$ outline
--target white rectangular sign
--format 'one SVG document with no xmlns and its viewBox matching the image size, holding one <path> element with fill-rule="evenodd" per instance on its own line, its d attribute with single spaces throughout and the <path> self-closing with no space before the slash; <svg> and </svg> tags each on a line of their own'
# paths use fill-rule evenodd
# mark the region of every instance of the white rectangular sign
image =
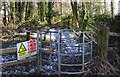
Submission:
<svg viewBox="0 0 120 77">
<path fill-rule="evenodd" d="M 35 42 L 38 42 L 34 39 L 30 39 L 32 40 L 29 40 L 28 45 L 28 49 L 29 53 L 28 51 L 29 55 L 30 56 L 37 54 L 37 43 Z"/>
<path fill-rule="evenodd" d="M 26 59 L 24 58 L 28 57 L 28 41 L 24 42 L 22 42 L 17 44 L 17 59 L 19 60 Z"/>
</svg>

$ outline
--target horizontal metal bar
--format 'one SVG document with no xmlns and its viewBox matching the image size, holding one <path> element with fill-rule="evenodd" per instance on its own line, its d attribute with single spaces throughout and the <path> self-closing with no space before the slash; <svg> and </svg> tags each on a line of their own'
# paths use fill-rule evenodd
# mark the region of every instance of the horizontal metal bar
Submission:
<svg viewBox="0 0 120 77">
<path fill-rule="evenodd" d="M 60 64 L 63 66 L 82 66 L 82 64 Z"/>
<path fill-rule="evenodd" d="M 43 66 L 41 66 L 39 67 L 45 70 L 49 70 L 57 73 L 59 72 L 56 70 L 46 68 Z"/>
<path fill-rule="evenodd" d="M 85 44 L 89 44 L 93 42 L 94 41 L 90 41 L 88 42 L 83 43 Z"/>
<path fill-rule="evenodd" d="M 80 66 L 89 64 L 91 62 L 87 62 L 83 64 L 65 64 L 61 63 L 62 66 Z"/>
<path fill-rule="evenodd" d="M 81 74 L 86 72 L 84 71 L 82 72 L 60 72 L 63 74 L 69 74 L 67 75 L 74 74 Z"/>
<path fill-rule="evenodd" d="M 42 61 L 50 63 L 48 60 L 46 60 L 42 59 Z"/>
<path fill-rule="evenodd" d="M 89 31 L 89 33 L 93 31 L 89 30 L 87 31 L 82 31 L 84 32 L 76 31 L 78 32 L 73 31 L 69 32 L 70 31 L 66 32 L 68 31 L 61 31 L 61 33 L 88 33 Z"/>
<path fill-rule="evenodd" d="M 46 43 L 50 44 L 51 43 L 56 43 L 52 41 L 41 41 L 41 43 Z"/>
<path fill-rule="evenodd" d="M 60 43 L 61 45 L 66 45 L 67 47 L 82 47 L 81 45 L 83 45 L 83 43 L 79 43 L 74 45 L 69 45 L 69 46 L 64 43 Z M 92 43 L 92 41 L 86 43 L 84 43 L 85 45 Z M 79 46 L 80 45 L 80 46 Z"/>
<path fill-rule="evenodd" d="M 83 46 L 72 45 L 68 45 L 61 43 L 59 44 L 64 45 L 66 45 L 66 47 L 81 47 Z"/>
<path fill-rule="evenodd" d="M 71 30 L 73 29 L 61 29 L 61 31 L 77 31 L 75 32 L 84 30 L 87 31 L 91 31 L 91 30 L 79 29 Z"/>
<path fill-rule="evenodd" d="M 82 52 L 78 54 L 74 54 L 64 53 L 60 53 L 61 56 L 82 56 Z M 86 55 L 91 54 L 91 52 L 88 52 L 83 55 Z"/>
<path fill-rule="evenodd" d="M 63 41 L 63 39 L 67 39 L 69 38 L 61 38 Z M 68 39 L 73 39 L 75 37 L 71 38 Z"/>
<path fill-rule="evenodd" d="M 92 62 L 87 62 L 83 64 L 86 65 Z"/>
<path fill-rule="evenodd" d="M 47 60 L 43 59 L 41 60 L 50 64 L 50 65 L 57 64 L 59 63 L 53 62 L 51 62 Z"/>
<path fill-rule="evenodd" d="M 51 33 L 58 33 L 58 31 L 40 31 L 39 34 Z"/>
<path fill-rule="evenodd" d="M 62 53 L 59 55 L 64 56 L 82 56 L 82 54 L 66 54 Z"/>
<path fill-rule="evenodd" d="M 90 52 L 86 52 L 88 53 L 84 53 L 84 55 L 87 55 L 92 53 Z"/>
</svg>

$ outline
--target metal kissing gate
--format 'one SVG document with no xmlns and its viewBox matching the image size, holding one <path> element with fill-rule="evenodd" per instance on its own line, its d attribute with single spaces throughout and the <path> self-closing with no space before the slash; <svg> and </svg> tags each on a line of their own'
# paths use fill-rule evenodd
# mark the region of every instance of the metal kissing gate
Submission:
<svg viewBox="0 0 120 77">
<path fill-rule="evenodd" d="M 83 73 L 88 69 L 84 67 L 89 63 L 90 59 L 92 56 L 92 31 L 88 30 L 89 31 L 83 31 L 81 30 L 75 31 L 67 29 L 58 29 L 60 30 L 55 29 L 51 29 L 48 31 L 37 31 L 37 53 L 38 69 L 41 68 L 45 70 L 45 72 L 51 73 L 49 74 L 55 73 L 59 75 L 64 74 L 79 74 Z"/>
</svg>

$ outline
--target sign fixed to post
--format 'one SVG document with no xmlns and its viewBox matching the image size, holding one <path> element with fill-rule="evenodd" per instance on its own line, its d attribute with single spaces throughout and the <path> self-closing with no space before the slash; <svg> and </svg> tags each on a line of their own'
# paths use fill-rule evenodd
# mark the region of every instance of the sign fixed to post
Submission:
<svg viewBox="0 0 120 77">
<path fill-rule="evenodd" d="M 20 43 L 17 44 L 17 59 L 19 60 L 26 59 L 24 58 L 28 57 L 28 41 Z"/>
<path fill-rule="evenodd" d="M 37 54 L 37 43 L 35 42 L 37 42 L 34 38 L 33 40 L 25 41 L 27 42 L 22 42 L 17 44 L 17 59 L 19 60 L 26 59 L 24 58 L 29 57 L 33 55 Z"/>
<path fill-rule="evenodd" d="M 31 39 L 30 41 L 29 39 L 28 45 L 29 43 L 28 47 L 30 57 L 32 55 L 38 54 L 37 53 L 37 44 L 35 39 Z"/>
</svg>

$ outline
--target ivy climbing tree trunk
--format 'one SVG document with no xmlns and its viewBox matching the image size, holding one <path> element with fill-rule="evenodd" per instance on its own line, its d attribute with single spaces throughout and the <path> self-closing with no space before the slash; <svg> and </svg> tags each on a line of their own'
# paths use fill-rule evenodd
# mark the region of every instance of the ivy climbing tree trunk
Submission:
<svg viewBox="0 0 120 77">
<path fill-rule="evenodd" d="M 45 2 L 39 2 L 38 4 L 37 2 L 38 8 L 38 14 L 40 18 L 41 22 L 42 21 L 46 20 L 44 19 L 45 17 Z"/>
<path fill-rule="evenodd" d="M 52 11 L 53 3 L 52 2 L 48 2 L 48 7 L 47 18 L 46 16 L 48 24 L 50 27 L 52 25 L 51 21 L 52 19 Z"/>
<path fill-rule="evenodd" d="M 22 21 L 21 20 L 20 18 L 22 17 L 20 17 L 21 15 L 21 8 L 22 10 L 21 6 L 21 2 L 17 2 L 15 3 L 16 11 L 16 22 L 17 24 Z"/>
<path fill-rule="evenodd" d="M 15 23 L 15 3 L 16 2 L 12 1 L 10 3 L 10 9 L 11 17 L 11 21 L 14 25 Z"/>
<path fill-rule="evenodd" d="M 96 3 L 98 4 L 96 10 L 97 15 L 100 15 L 101 13 L 101 3 L 100 2 Z"/>
<path fill-rule="evenodd" d="M 90 16 L 92 19 L 93 13 L 92 15 L 93 11 L 93 2 L 90 1 Z"/>
<path fill-rule="evenodd" d="M 27 2 L 26 5 L 26 9 L 25 16 L 25 20 L 28 20 L 33 18 L 33 12 L 34 14 L 33 8 L 34 10 L 34 6 L 33 2 Z"/>
<path fill-rule="evenodd" d="M 4 10 L 3 22 L 4 25 L 7 26 L 7 19 L 6 12 L 7 14 L 6 6 L 6 2 L 3 2 Z"/>
</svg>

